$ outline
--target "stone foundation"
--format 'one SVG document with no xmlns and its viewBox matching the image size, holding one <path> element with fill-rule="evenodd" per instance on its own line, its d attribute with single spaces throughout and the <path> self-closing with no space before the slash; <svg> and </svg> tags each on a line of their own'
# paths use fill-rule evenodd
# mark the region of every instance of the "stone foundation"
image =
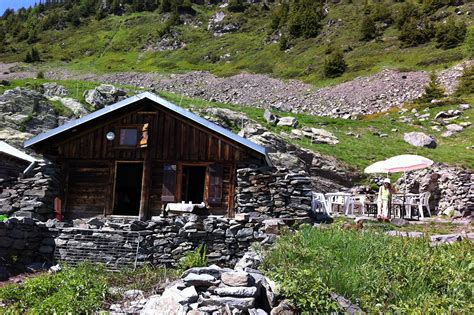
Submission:
<svg viewBox="0 0 474 315">
<path fill-rule="evenodd" d="M 261 168 L 246 168 L 237 170 L 236 207 L 236 213 L 248 213 L 267 216 L 274 218 L 294 218 L 305 219 L 310 217 L 311 209 L 311 180 L 307 172 L 303 171 L 296 173 L 292 172 L 285 168 L 275 168 L 263 167 Z"/>
</svg>

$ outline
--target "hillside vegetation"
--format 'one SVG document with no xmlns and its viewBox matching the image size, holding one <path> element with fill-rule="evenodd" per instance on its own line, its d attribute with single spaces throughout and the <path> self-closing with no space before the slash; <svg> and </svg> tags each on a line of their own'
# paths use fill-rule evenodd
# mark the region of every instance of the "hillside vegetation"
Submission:
<svg viewBox="0 0 474 315">
<path fill-rule="evenodd" d="M 373 1 L 351 0 L 334 1 L 292 0 L 272 1 L 251 5 L 239 0 L 233 0 L 223 8 L 221 1 L 214 1 L 215 5 L 200 5 L 189 0 L 134 1 L 130 0 L 99 1 L 81 0 L 60 0 L 16 12 L 6 11 L 0 21 L 0 61 L 16 61 L 41 62 L 46 66 L 66 66 L 76 70 L 105 72 L 134 70 L 138 71 L 179 72 L 194 70 L 208 70 L 219 75 L 230 75 L 244 71 L 270 74 L 277 77 L 301 79 L 319 86 L 340 82 L 359 76 L 376 72 L 385 67 L 428 70 L 441 68 L 473 56 L 474 36 L 471 16 L 465 13 L 472 11 L 474 5 L 468 1 L 438 0 L 407 1 L 403 2 L 388 0 Z M 214 17 L 217 11 L 225 14 L 220 20 Z"/>
</svg>

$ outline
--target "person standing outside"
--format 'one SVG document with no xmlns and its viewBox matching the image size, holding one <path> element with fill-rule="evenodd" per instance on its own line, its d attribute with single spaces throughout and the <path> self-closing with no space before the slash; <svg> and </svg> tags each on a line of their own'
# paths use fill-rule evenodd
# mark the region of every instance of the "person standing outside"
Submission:
<svg viewBox="0 0 474 315">
<path fill-rule="evenodd" d="M 389 178 L 387 178 L 383 180 L 383 184 L 379 189 L 378 197 L 377 201 L 378 205 L 378 218 L 382 220 L 388 221 L 390 218 L 389 212 L 391 204 L 392 196 L 393 193 L 396 193 L 395 189 L 392 187 L 391 182 Z"/>
</svg>

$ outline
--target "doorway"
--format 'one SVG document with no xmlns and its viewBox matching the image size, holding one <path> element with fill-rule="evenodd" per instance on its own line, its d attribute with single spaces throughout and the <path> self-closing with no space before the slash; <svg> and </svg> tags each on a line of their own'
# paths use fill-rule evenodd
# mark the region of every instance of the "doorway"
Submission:
<svg viewBox="0 0 474 315">
<path fill-rule="evenodd" d="M 117 163 L 115 183 L 115 195 L 113 215 L 118 215 L 138 216 L 139 212 L 141 196 L 143 165 L 142 163 Z"/>
<path fill-rule="evenodd" d="M 182 171 L 182 190 L 181 201 L 185 201 L 186 203 L 191 202 L 195 204 L 198 204 L 204 201 L 205 180 L 206 176 L 206 166 L 183 166 Z"/>
</svg>

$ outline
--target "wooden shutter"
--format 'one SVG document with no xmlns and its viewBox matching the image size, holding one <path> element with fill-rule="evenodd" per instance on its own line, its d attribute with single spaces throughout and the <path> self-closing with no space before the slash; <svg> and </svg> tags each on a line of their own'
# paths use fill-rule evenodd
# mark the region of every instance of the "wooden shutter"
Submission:
<svg viewBox="0 0 474 315">
<path fill-rule="evenodd" d="M 146 148 L 148 145 L 148 133 L 149 125 L 150 124 L 146 123 L 142 126 L 141 135 L 140 143 L 139 143 L 141 148 Z"/>
<path fill-rule="evenodd" d="M 176 200 L 175 193 L 176 195 L 176 169 L 177 169 L 176 165 L 166 164 L 164 166 L 162 196 L 161 200 L 165 202 L 175 202 Z"/>
<path fill-rule="evenodd" d="M 209 176 L 208 199 L 208 204 L 221 204 L 222 200 L 223 175 L 223 166 L 219 164 L 214 164 L 209 166 Z"/>
</svg>

